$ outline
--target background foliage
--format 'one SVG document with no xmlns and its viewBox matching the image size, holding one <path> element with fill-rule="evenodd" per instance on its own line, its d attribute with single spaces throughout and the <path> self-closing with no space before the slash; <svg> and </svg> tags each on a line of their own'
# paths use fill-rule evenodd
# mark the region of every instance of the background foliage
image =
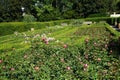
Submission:
<svg viewBox="0 0 120 80">
<path fill-rule="evenodd" d="M 94 17 L 99 16 L 99 17 L 104 16 L 101 14 L 105 14 L 106 16 L 115 11 L 116 12 L 120 12 L 120 0 L 18 0 L 0 0 L 0 22 L 8 21 L 6 22 L 13 21 L 22 21 L 23 17 L 22 14 L 24 13 L 33 15 L 36 19 L 37 17 L 37 21 L 45 21 L 61 19 L 79 18 L 87 17 L 91 16 L 91 14 L 99 14 L 97 15 L 92 16 Z M 23 12 L 21 9 L 23 6 L 25 9 Z"/>
</svg>

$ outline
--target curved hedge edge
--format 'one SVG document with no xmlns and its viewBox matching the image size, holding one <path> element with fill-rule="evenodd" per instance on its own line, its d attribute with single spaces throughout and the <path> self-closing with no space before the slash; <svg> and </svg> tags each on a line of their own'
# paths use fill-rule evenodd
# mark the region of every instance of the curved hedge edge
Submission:
<svg viewBox="0 0 120 80">
<path fill-rule="evenodd" d="M 119 32 L 115 30 L 111 27 L 110 26 L 108 23 L 105 23 L 106 27 L 106 29 L 110 31 L 110 33 L 112 33 L 116 38 L 120 37 L 120 32 Z"/>
</svg>

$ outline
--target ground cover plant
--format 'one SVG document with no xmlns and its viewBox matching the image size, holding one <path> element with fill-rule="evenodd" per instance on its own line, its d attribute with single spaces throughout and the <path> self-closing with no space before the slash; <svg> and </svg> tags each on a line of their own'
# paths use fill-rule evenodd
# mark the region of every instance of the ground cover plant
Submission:
<svg viewBox="0 0 120 80">
<path fill-rule="evenodd" d="M 119 53 L 119 49 L 116 49 L 117 47 L 119 48 L 119 42 L 116 38 L 116 42 L 114 42 L 114 34 L 111 33 L 106 26 L 105 23 L 95 23 L 97 24 L 85 25 L 81 25 L 77 26 L 71 25 L 65 25 L 65 24 L 61 26 L 57 25 L 57 26 L 42 28 L 43 29 L 34 30 L 34 29 L 30 31 L 21 33 L 17 33 L 10 35 L 0 37 L 0 79 L 9 80 L 16 80 L 14 79 L 21 80 L 32 80 L 30 79 L 37 80 L 119 80 L 120 78 L 120 62 L 119 64 L 120 59 L 119 58 L 120 54 L 115 53 Z"/>
</svg>

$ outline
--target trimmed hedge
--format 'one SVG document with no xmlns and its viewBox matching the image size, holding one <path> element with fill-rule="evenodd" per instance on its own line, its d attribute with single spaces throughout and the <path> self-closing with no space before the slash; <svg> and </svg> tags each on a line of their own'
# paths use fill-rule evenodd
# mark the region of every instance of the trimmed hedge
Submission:
<svg viewBox="0 0 120 80">
<path fill-rule="evenodd" d="M 61 25 L 61 23 L 69 23 L 73 20 L 58 20 L 60 21 L 56 21 L 42 22 L 32 22 L 28 23 L 24 22 L 10 22 L 6 23 L 8 22 L 2 23 L 0 23 L 0 36 L 2 36 L 12 34 L 16 31 L 18 32 L 22 32 L 30 30 L 32 28 L 36 29 L 40 29 L 46 27 L 58 25 Z"/>
<path fill-rule="evenodd" d="M 116 18 L 106 17 L 97 17 L 93 18 L 86 18 L 85 21 L 91 21 L 96 22 L 105 21 L 109 24 L 112 25 L 116 24 L 115 23 Z M 120 18 L 117 18 L 117 22 L 120 22 Z"/>
<path fill-rule="evenodd" d="M 120 33 L 112 28 L 111 28 L 109 24 L 106 23 L 105 25 L 106 25 L 107 30 L 111 31 L 109 32 L 112 33 L 114 36 L 119 37 L 120 37 Z"/>
<path fill-rule="evenodd" d="M 98 17 L 109 17 L 109 15 L 105 13 L 94 13 L 96 14 L 91 14 L 88 16 L 89 18 Z"/>
<path fill-rule="evenodd" d="M 112 25 L 114 25 L 115 19 L 116 18 L 104 17 L 95 17 L 97 18 L 93 18 L 79 19 L 75 19 L 61 20 L 52 21 L 46 22 L 28 22 L 30 23 L 22 22 L 12 22 L 6 23 L 8 22 L 4 23 L 0 23 L 0 36 L 2 36 L 12 34 L 16 31 L 18 32 L 22 32 L 30 30 L 32 28 L 36 29 L 40 29 L 46 27 L 58 25 L 61 25 L 61 23 L 66 23 L 71 24 L 72 23 L 74 25 L 73 23 L 76 23 L 76 20 L 78 24 L 78 22 L 82 23 L 84 21 L 88 21 L 97 22 L 104 21 Z M 120 22 L 120 18 L 118 18 L 117 21 Z"/>
</svg>

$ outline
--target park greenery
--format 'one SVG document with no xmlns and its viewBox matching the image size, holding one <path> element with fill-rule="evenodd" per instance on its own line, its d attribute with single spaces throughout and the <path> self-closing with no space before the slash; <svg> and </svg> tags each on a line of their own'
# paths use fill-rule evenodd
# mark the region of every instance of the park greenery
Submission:
<svg viewBox="0 0 120 80">
<path fill-rule="evenodd" d="M 46 27 L 40 27 L 38 28 L 34 27 L 27 28 L 27 30 L 23 32 L 20 32 L 16 30 L 13 34 L 9 35 L 5 35 L 0 37 L 0 79 L 7 80 L 32 80 L 82 80 L 80 79 L 87 80 L 101 80 L 105 79 L 118 80 L 120 79 L 120 62 L 119 64 L 120 58 L 119 50 L 120 44 L 119 37 L 120 33 L 114 30 L 105 22 L 99 22 L 88 25 L 87 24 L 83 24 L 84 20 L 75 20 L 69 23 L 65 21 L 58 21 L 55 23 L 54 21 L 50 22 L 44 22 L 37 24 L 41 26 L 40 24 L 44 25 Z M 2 25 L 4 24 L 8 25 L 6 23 L 2 23 Z M 33 24 L 36 25 L 35 23 Z"/>
<path fill-rule="evenodd" d="M 120 0 L 0 0 L 0 80 L 120 80 L 120 32 L 116 30 L 112 27 L 116 21 L 119 28 L 120 18 L 111 18 L 110 16 L 113 12 L 120 13 Z"/>
<path fill-rule="evenodd" d="M 32 22 L 33 20 L 42 21 L 56 20 L 63 19 L 82 18 L 91 17 L 103 17 L 108 16 L 112 13 L 115 12 L 119 13 L 120 11 L 120 0 L 19 0 L 21 1 L 15 0 L 0 0 L 0 22 L 4 22 L 17 21 L 24 21 L 23 18 L 23 13 L 28 14 L 26 15 L 33 18 Z"/>
</svg>

